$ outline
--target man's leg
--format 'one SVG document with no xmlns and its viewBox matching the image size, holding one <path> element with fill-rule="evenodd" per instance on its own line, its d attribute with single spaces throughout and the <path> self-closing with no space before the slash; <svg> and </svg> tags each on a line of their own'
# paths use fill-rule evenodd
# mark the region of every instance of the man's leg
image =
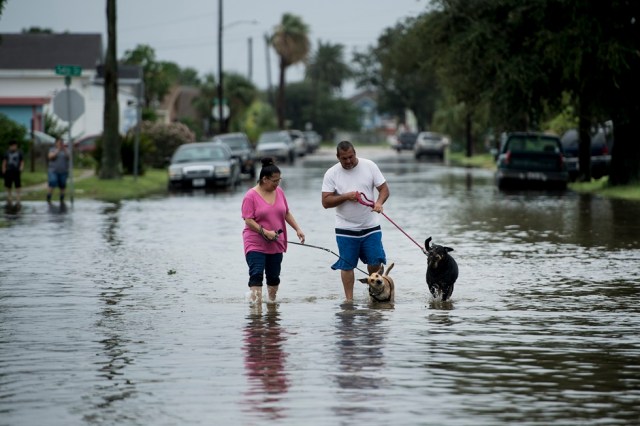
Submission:
<svg viewBox="0 0 640 426">
<path fill-rule="evenodd" d="M 354 286 L 355 278 L 354 269 L 350 270 L 341 270 L 341 277 L 344 289 L 345 297 L 347 302 L 353 301 Z"/>
</svg>

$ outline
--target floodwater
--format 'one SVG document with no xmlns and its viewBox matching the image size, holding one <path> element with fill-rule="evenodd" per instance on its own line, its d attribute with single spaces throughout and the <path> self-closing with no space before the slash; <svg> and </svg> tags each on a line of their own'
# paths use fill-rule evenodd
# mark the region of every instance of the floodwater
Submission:
<svg viewBox="0 0 640 426">
<path fill-rule="evenodd" d="M 365 285 L 357 284 L 355 303 L 344 305 L 339 273 L 329 268 L 337 258 L 326 250 L 290 245 L 284 259 L 278 305 L 250 307 L 246 299 L 248 274 L 242 251 L 240 207 L 243 194 L 253 183 L 246 181 L 236 191 L 177 195 L 114 204 L 79 200 L 62 212 L 41 202 L 25 202 L 20 213 L 0 215 L 0 425 L 470 425 L 631 425 L 640 421 L 640 204 L 567 193 L 524 192 L 502 193 L 495 189 L 490 172 L 446 167 L 431 162 L 417 163 L 405 153 L 378 159 L 392 191 L 384 212 L 420 245 L 430 235 L 435 243 L 452 247 L 461 271 L 451 301 L 442 303 L 429 296 L 425 280 L 426 258 L 413 242 L 381 216 L 388 262 L 395 262 L 396 301 L 393 306 L 369 305 Z M 333 232 L 333 211 L 320 207 L 320 187 L 323 171 L 333 161 L 320 158 L 283 168 L 283 184 L 292 210 L 311 244 L 337 252 Z"/>
</svg>

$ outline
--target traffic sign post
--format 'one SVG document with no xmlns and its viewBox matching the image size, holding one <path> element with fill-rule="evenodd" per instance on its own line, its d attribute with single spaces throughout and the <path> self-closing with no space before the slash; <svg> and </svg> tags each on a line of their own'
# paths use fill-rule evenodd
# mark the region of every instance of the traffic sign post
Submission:
<svg viewBox="0 0 640 426">
<path fill-rule="evenodd" d="M 74 198 L 73 171 L 73 142 L 71 134 L 71 128 L 74 120 L 84 113 L 84 100 L 78 92 L 70 90 L 71 76 L 81 76 L 82 72 L 82 67 L 77 65 L 66 65 L 60 64 L 55 66 L 55 73 L 64 77 L 66 87 L 66 91 L 62 92 L 66 98 L 66 118 L 60 105 L 56 110 L 56 103 L 54 98 L 54 112 L 69 123 L 68 130 L 68 137 L 70 154 L 69 165 L 69 177 L 70 201 L 73 206 Z M 76 96 L 73 103 L 76 108 L 72 110 L 72 97 L 74 93 Z M 77 99 L 79 96 L 79 102 Z"/>
</svg>

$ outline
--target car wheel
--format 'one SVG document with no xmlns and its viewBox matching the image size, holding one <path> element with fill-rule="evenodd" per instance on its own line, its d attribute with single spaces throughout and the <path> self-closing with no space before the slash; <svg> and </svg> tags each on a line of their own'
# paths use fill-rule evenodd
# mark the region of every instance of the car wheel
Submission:
<svg viewBox="0 0 640 426">
<path fill-rule="evenodd" d="M 249 172 L 251 178 L 254 179 L 256 176 L 256 169 L 254 165 L 250 170 L 250 174 Z"/>
<path fill-rule="evenodd" d="M 295 155 L 294 153 L 290 153 L 289 156 L 289 164 L 293 165 L 295 162 Z"/>
</svg>

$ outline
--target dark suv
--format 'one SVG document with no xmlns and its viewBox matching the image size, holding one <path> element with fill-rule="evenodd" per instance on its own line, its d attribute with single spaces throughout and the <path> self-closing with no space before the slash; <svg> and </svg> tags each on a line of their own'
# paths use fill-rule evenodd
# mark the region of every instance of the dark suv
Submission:
<svg viewBox="0 0 640 426">
<path fill-rule="evenodd" d="M 407 150 L 414 151 L 414 146 L 416 142 L 418 134 L 413 132 L 401 132 L 396 138 L 395 145 L 392 147 L 399 152 L 402 150 Z"/>
<path fill-rule="evenodd" d="M 612 141 L 608 141 L 607 134 L 603 129 L 591 136 L 591 157 L 590 161 L 591 165 L 591 175 L 594 179 L 598 179 L 609 174 L 611 158 L 610 152 Z M 566 162 L 569 173 L 569 177 L 571 181 L 575 180 L 579 174 L 579 137 L 577 129 L 570 129 L 564 133 L 561 139 Z"/>
<path fill-rule="evenodd" d="M 246 134 L 242 133 L 229 133 L 217 135 L 211 140 L 215 142 L 218 141 L 224 143 L 231 149 L 234 157 L 238 159 L 241 165 L 241 172 L 245 174 L 249 174 L 253 179 L 256 175 L 255 154 L 254 149 Z"/>
</svg>

